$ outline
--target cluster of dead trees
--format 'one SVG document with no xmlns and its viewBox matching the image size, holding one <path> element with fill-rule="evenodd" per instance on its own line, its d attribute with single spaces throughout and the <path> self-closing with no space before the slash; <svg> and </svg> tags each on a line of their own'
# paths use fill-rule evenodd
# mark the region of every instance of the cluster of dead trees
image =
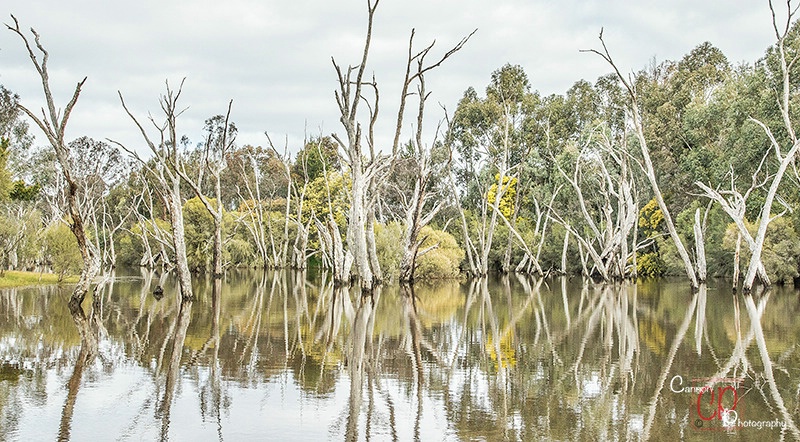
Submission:
<svg viewBox="0 0 800 442">
<path fill-rule="evenodd" d="M 161 116 L 139 117 L 119 92 L 120 103 L 148 149 L 146 158 L 132 146 L 109 140 L 138 164 L 136 176 L 140 185 L 126 213 L 111 216 L 100 191 L 88 189 L 82 169 L 64 138 L 67 123 L 87 79 L 80 80 L 63 110 L 57 105 L 50 88 L 47 52 L 35 30 L 24 34 L 14 16 L 8 28 L 20 37 L 42 82 L 46 106 L 40 114 L 20 104 L 20 108 L 48 138 L 63 178 L 63 214 L 80 248 L 83 269 L 72 299 L 80 304 L 104 263 L 114 264 L 117 253 L 113 236 L 123 230 L 139 236 L 143 249 L 142 266 L 166 265 L 176 270 L 183 299 L 192 299 L 185 214 L 188 197 L 196 198 L 210 218 L 213 231 L 207 252 L 212 258 L 208 270 L 219 279 L 225 267 L 227 201 L 239 200 L 238 218 L 232 222 L 248 234 L 262 266 L 304 268 L 312 255 L 331 270 L 336 284 L 356 283 L 367 293 L 385 279 L 374 227 L 393 219 L 402 222 L 398 279 L 413 282 L 419 258 L 440 245 L 427 243 L 422 229 L 434 222 L 459 236 L 465 257 L 462 269 L 471 276 L 485 276 L 492 270 L 544 275 L 551 271 L 566 273 L 569 257 L 577 252 L 582 274 L 608 281 L 637 277 L 637 258 L 655 239 L 639 236 L 643 202 L 652 198 L 663 221 L 664 237 L 669 238 L 693 288 L 698 288 L 708 278 L 704 234 L 711 205 L 719 205 L 737 229 L 734 281 L 739 281 L 740 246 L 748 247 L 742 288 L 749 292 L 755 283 L 770 284 L 762 256 L 769 224 L 783 213 L 773 213 L 775 202 L 790 210 L 779 195 L 785 174 L 797 176 L 796 159 L 799 144 L 793 126 L 793 67 L 797 57 L 793 24 L 795 10 L 789 2 L 783 15 L 769 2 L 776 41 L 773 52 L 780 91 L 777 108 L 784 126 L 779 131 L 755 117 L 749 118 L 767 137 L 771 147 L 752 177 L 750 189 L 739 191 L 732 171 L 730 188 L 697 177 L 694 190 L 705 198 L 707 208 L 694 211 L 693 245 L 679 231 L 652 156 L 654 121 L 645 111 L 648 104 L 635 78 L 621 73 L 600 33 L 601 49 L 589 51 L 605 59 L 614 72 L 605 79 L 615 103 L 606 121 L 596 119 L 569 147 L 554 153 L 559 121 L 550 110 L 531 117 L 529 111 L 539 97 L 529 97 L 526 77 L 513 67 L 495 72 L 484 102 L 470 88 L 453 118 L 445 114 L 434 131 L 428 130 L 426 77 L 466 45 L 474 30 L 440 55 L 434 54 L 434 43 L 418 49 L 411 30 L 391 148 L 381 149 L 375 129 L 380 116 L 378 81 L 368 74 L 374 22 L 379 0 L 367 1 L 367 26 L 362 55 L 357 64 L 345 67 L 332 60 L 338 84 L 335 94 L 342 131 L 333 134 L 337 160 L 341 168 L 347 210 L 337 218 L 325 159 L 321 161 L 327 210 L 315 210 L 307 201 L 312 189 L 305 159 L 291 163 L 287 147 L 281 155 L 269 139 L 269 159 L 281 180 L 272 182 L 272 196 L 279 187 L 282 199 L 265 203 L 263 148 L 236 148 L 237 127 L 231 120 L 232 100 L 225 113 L 206 120 L 206 139 L 191 153 L 178 127 L 183 81 L 176 88 L 168 84 L 160 98 Z M 543 247 L 554 240 L 560 244 L 561 268 L 545 270 L 542 264 Z M 528 186 L 539 169 L 551 169 L 547 191 Z M 468 126 L 471 117 L 492 115 L 492 127 Z M 756 230 L 748 229 L 745 213 L 759 212 Z M 523 133 L 537 132 L 537 143 L 520 141 Z M 756 209 L 749 196 L 760 191 Z M 391 177 L 404 175 L 402 186 Z M 321 137 L 317 154 L 323 156 Z"/>
</svg>

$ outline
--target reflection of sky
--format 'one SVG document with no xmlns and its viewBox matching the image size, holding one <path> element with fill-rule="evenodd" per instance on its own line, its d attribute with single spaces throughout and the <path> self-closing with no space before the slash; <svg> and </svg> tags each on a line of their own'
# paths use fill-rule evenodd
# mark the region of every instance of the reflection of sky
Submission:
<svg viewBox="0 0 800 442">
<path fill-rule="evenodd" d="M 632 372 L 621 373 L 616 357 L 619 333 L 613 332 L 614 348 L 594 344 L 606 336 L 586 324 L 592 311 L 579 316 L 574 302 L 571 330 L 564 322 L 561 298 L 543 295 L 542 314 L 548 314 L 553 348 L 528 309 L 514 327 L 508 325 L 519 305 L 526 305 L 527 295 L 515 292 L 507 298 L 502 292 L 492 301 L 498 330 L 513 328 L 509 345 L 517 352 L 518 364 L 498 374 L 485 341 L 502 334 L 489 329 L 490 323 L 476 301 L 466 315 L 457 303 L 431 316 L 434 325 L 422 324 L 423 385 L 420 409 L 413 358 L 399 308 L 402 297 L 384 293 L 379 304 L 372 350 L 380 356 L 368 362 L 357 420 L 358 438 L 377 440 L 413 440 L 418 430 L 421 440 L 455 440 L 459 437 L 491 440 L 501 434 L 521 439 L 545 434 L 557 439 L 572 435 L 582 438 L 603 432 L 624 439 L 642 436 L 658 373 L 664 369 L 664 354 L 644 345 Z M 310 334 L 303 340 L 308 357 L 307 371 L 301 374 L 299 347 L 285 360 L 284 326 L 294 338 L 298 325 L 282 318 L 295 318 L 291 296 L 286 304 L 279 293 L 264 299 L 259 344 L 245 351 L 243 341 L 250 336 L 248 330 L 235 332 L 231 321 L 223 320 L 223 336 L 219 354 L 221 399 L 213 396 L 210 350 L 200 357 L 191 358 L 208 336 L 207 304 L 196 302 L 170 411 L 170 440 L 218 440 L 220 430 L 224 440 L 346 440 L 351 397 L 350 370 L 347 364 L 349 319 L 342 313 L 342 332 L 334 338 L 323 378 L 317 371 L 323 338 L 310 344 L 317 332 L 303 321 L 301 331 Z M 156 359 L 171 317 L 162 301 L 163 314 L 154 315 L 148 351 L 139 355 L 119 321 L 105 321 L 111 336 L 100 339 L 99 355 L 84 371 L 70 431 L 74 440 L 159 440 L 162 426 L 158 411 L 163 394 L 168 352 L 156 377 Z M 37 326 L 23 333 L 12 327 L 12 332 L 0 332 L 0 361 L 19 362 L 26 371 L 16 381 L 0 382 L 0 439 L 23 440 L 53 440 L 57 435 L 79 346 L 65 334 L 76 333 L 70 320 L 60 322 L 50 313 Z M 657 438 L 687 430 L 691 398 L 667 393 L 659 398 L 652 435 Z M 685 292 L 660 298 L 666 307 L 642 295 L 638 312 L 671 333 L 686 310 Z M 692 345 L 682 344 L 670 372 L 703 372 L 717 367 L 708 350 L 698 357 Z M 771 298 L 778 305 L 765 311 L 766 324 L 785 324 L 794 336 L 793 309 L 797 303 L 795 296 Z M 748 418 L 766 420 L 775 416 L 754 397 L 748 400 Z M 731 324 L 733 311 L 709 308 L 709 327 Z M 235 301 L 242 306 L 223 310 L 223 317 L 256 318 L 248 303 Z M 707 338 L 718 352 L 731 352 L 733 343 L 719 331 Z M 589 335 L 580 365 L 573 366 L 585 334 Z M 315 327 L 324 327 L 324 310 L 319 311 Z M 218 423 L 214 404 L 218 399 L 222 404 Z M 53 299 L 48 308 L 64 306 Z M 554 352 L 562 362 L 552 363 Z M 764 435 L 777 435 L 762 429 Z"/>
<path fill-rule="evenodd" d="M 202 415 L 200 400 L 201 389 L 211 380 L 209 367 L 183 367 L 171 408 L 170 440 L 218 440 L 218 424 L 225 440 L 342 440 L 345 436 L 349 409 L 350 383 L 347 374 L 339 375 L 332 393 L 323 398 L 303 392 L 293 378 L 290 370 L 265 382 L 243 384 L 234 380 L 221 380 L 222 402 L 229 398 L 227 407 L 221 410 L 219 425 L 213 412 L 208 410 Z M 102 353 L 90 367 L 86 368 L 75 406 L 71 429 L 72 440 L 118 439 L 123 440 L 156 440 L 160 438 L 161 424 L 156 411 L 164 392 L 163 385 L 156 385 L 151 372 L 135 364 L 115 363 L 112 370 L 104 369 Z M 36 393 L 32 385 L 25 389 L 23 410 L 17 432 L 30 440 L 51 440 L 58 434 L 62 410 L 67 394 L 67 384 L 72 373 L 70 368 L 53 368 L 46 371 L 43 394 Z M 398 440 L 413 440 L 417 410 L 416 389 L 408 390 L 408 386 L 394 379 L 382 379 L 374 390 L 370 436 L 379 440 L 392 438 L 390 419 L 395 419 Z M 422 399 L 422 411 L 419 427 L 420 434 L 439 440 L 456 440 L 455 432 L 449 428 L 443 398 L 426 392 Z M 358 423 L 359 439 L 365 438 L 369 389 L 365 385 Z M 486 379 L 471 383 L 476 390 Z M 474 392 L 486 397 L 486 389 Z M 388 402 L 393 404 L 395 410 L 389 411 Z M 452 388 L 461 388 L 461 384 L 455 382 Z M 44 401 L 37 400 L 35 396 L 44 396 Z"/>
<path fill-rule="evenodd" d="M 584 383 L 582 389 L 584 398 L 593 398 L 597 397 L 601 394 L 602 390 L 602 384 L 598 373 L 593 372 L 589 377 Z"/>
</svg>

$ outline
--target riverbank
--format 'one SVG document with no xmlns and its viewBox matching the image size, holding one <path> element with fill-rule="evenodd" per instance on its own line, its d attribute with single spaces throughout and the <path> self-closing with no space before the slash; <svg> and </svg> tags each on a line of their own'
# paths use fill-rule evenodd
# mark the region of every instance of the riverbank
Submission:
<svg viewBox="0 0 800 442">
<path fill-rule="evenodd" d="M 0 289 L 7 288 L 40 285 L 67 284 L 78 282 L 78 276 L 67 276 L 59 283 L 57 274 L 21 271 L 16 271 L 6 270 L 4 276 L 0 277 Z"/>
</svg>

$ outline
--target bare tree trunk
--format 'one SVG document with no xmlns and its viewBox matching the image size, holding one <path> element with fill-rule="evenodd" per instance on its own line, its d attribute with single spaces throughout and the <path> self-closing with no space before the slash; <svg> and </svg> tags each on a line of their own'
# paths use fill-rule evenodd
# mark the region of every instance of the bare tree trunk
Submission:
<svg viewBox="0 0 800 442">
<path fill-rule="evenodd" d="M 517 220 L 518 216 L 521 192 L 517 191 L 515 192 L 514 203 L 511 219 L 509 220 L 510 224 L 508 240 L 501 267 L 502 273 L 510 273 L 511 260 L 513 249 L 513 244 L 514 236 L 511 230 L 516 230 Z"/>
<path fill-rule="evenodd" d="M 236 127 L 230 121 L 230 116 L 232 105 L 231 99 L 223 122 L 219 116 L 206 120 L 206 129 L 208 133 L 203 153 L 202 162 L 197 180 L 193 180 L 186 171 L 182 162 L 177 160 L 174 164 L 175 172 L 188 184 L 213 218 L 214 226 L 212 265 L 213 277 L 219 279 L 223 274 L 222 256 L 223 252 L 223 241 L 222 234 L 224 209 L 222 200 L 221 181 L 221 173 L 227 166 L 226 159 L 228 151 L 233 148 L 236 134 Z M 216 201 L 212 203 L 202 192 L 201 186 L 204 170 L 208 170 L 214 180 L 215 197 Z M 223 123 L 221 127 L 215 127 L 218 123 Z"/>
<path fill-rule="evenodd" d="M 128 109 L 120 91 L 119 95 L 122 106 L 139 130 L 144 140 L 153 154 L 154 168 L 140 158 L 136 152 L 127 148 L 118 142 L 112 141 L 140 162 L 144 168 L 156 181 L 158 185 L 155 190 L 161 198 L 166 208 L 171 227 L 172 244 L 175 252 L 176 268 L 182 300 L 186 301 L 194 299 L 188 260 L 186 254 L 183 213 L 182 209 L 183 203 L 181 193 L 181 178 L 178 170 L 181 160 L 180 155 L 177 149 L 178 141 L 176 126 L 176 119 L 180 111 L 177 110 L 177 101 L 180 96 L 183 82 L 176 92 L 167 85 L 167 93 L 160 98 L 161 107 L 164 112 L 166 121 L 159 126 L 151 116 L 150 120 L 158 130 L 159 144 L 155 144 L 148 135 L 144 128 Z"/>
<path fill-rule="evenodd" d="M 695 220 L 693 228 L 694 230 L 696 253 L 697 267 L 697 273 L 698 281 L 702 284 L 706 282 L 707 275 L 706 256 L 704 246 L 703 228 L 700 219 L 700 209 L 697 207 L 695 214 Z"/>
<path fill-rule="evenodd" d="M 367 222 L 365 228 L 365 237 L 368 255 L 369 257 L 370 267 L 373 273 L 374 284 L 380 284 L 383 280 L 383 274 L 378 260 L 377 251 L 377 247 L 375 238 L 374 225 L 376 221 L 375 218 L 374 205 L 370 204 L 367 214 Z"/>
<path fill-rule="evenodd" d="M 353 256 L 362 291 L 368 292 L 373 289 L 373 273 L 367 249 L 366 226 L 369 182 L 379 166 L 374 162 L 365 166 L 362 149 L 362 136 L 361 125 L 357 120 L 358 104 L 363 100 L 362 89 L 365 85 L 375 87 L 375 82 L 369 83 L 363 79 L 366 68 L 371 40 L 374 14 L 378 4 L 378 0 L 368 2 L 368 24 L 361 62 L 358 66 L 349 68 L 345 76 L 338 65 L 334 62 L 339 82 L 339 89 L 336 93 L 336 98 L 341 114 L 341 121 L 347 134 L 347 142 L 342 141 L 335 133 L 334 137 L 346 153 L 342 158 L 349 167 L 351 175 L 351 203 L 348 222 L 347 235 L 348 249 Z M 377 110 L 371 114 L 370 128 L 372 128 L 377 116 Z M 356 76 L 351 78 L 355 70 Z M 339 279 L 339 283 L 345 282 Z"/>
<path fill-rule="evenodd" d="M 315 221 L 323 251 L 332 269 L 334 285 L 339 286 L 343 285 L 349 282 L 350 273 L 353 262 L 353 257 L 349 250 L 345 250 L 342 241 L 338 228 L 330 213 L 329 218 L 326 224 L 317 219 Z"/>
<path fill-rule="evenodd" d="M 737 238 L 735 248 L 734 258 L 733 281 L 733 290 L 735 293 L 738 289 L 740 273 L 740 256 L 742 236 L 740 232 L 737 232 Z"/>
<path fill-rule="evenodd" d="M 83 263 L 79 280 L 73 291 L 70 303 L 80 306 L 100 270 L 101 265 L 97 246 L 88 238 L 85 230 L 84 219 L 91 214 L 84 212 L 86 208 L 80 206 L 77 197 L 79 188 L 77 183 L 73 178 L 73 172 L 70 157 L 70 150 L 64 139 L 66 127 L 72 111 L 77 101 L 86 78 L 77 83 L 72 97 L 63 110 L 57 108 L 50 88 L 48 68 L 47 64 L 49 55 L 41 43 L 39 34 L 31 28 L 36 48 L 41 55 L 41 62 L 26 37 L 20 30 L 18 20 L 12 15 L 14 26 L 6 25 L 8 29 L 18 35 L 22 40 L 29 57 L 41 79 L 44 96 L 48 109 L 43 108 L 41 118 L 21 104 L 17 105 L 44 133 L 53 148 L 67 186 L 67 200 L 70 219 L 69 225 L 78 245 Z"/>
<path fill-rule="evenodd" d="M 247 195 L 242 195 L 241 190 L 237 185 L 237 193 L 241 201 L 244 202 L 247 209 L 247 221 L 243 223 L 253 238 L 262 265 L 265 269 L 269 260 L 266 242 L 266 233 L 264 227 L 265 218 L 261 192 L 261 171 L 255 153 L 251 151 L 246 155 L 246 159 L 238 163 L 239 167 L 237 171 L 244 184 L 247 191 Z M 253 175 L 252 186 L 247 168 L 248 164 L 250 165 Z"/>
<path fill-rule="evenodd" d="M 466 253 L 467 262 L 469 265 L 469 276 L 478 276 L 478 270 L 476 261 L 477 251 L 471 238 L 469 232 L 469 230 L 463 208 L 459 207 L 458 210 L 463 242 Z M 458 202 L 459 197 L 456 190 L 457 189 L 453 176 L 452 169 L 450 169 L 448 175 L 451 190 L 452 188 L 453 196 Z"/>
<path fill-rule="evenodd" d="M 663 215 L 665 225 L 683 263 L 685 270 L 693 289 L 697 289 L 700 285 L 692 262 L 685 246 L 678 233 L 671 215 L 662 195 L 654 169 L 644 131 L 644 123 L 640 113 L 638 99 L 633 87 L 627 78 L 621 73 L 612 59 L 603 39 L 602 32 L 599 37 L 603 48 L 603 52 L 596 50 L 589 50 L 600 56 L 611 65 L 621 83 L 625 86 L 630 100 L 627 111 L 628 116 L 633 124 L 636 136 L 644 162 L 643 169 L 653 192 L 656 201 Z"/>
<path fill-rule="evenodd" d="M 794 130 L 791 116 L 792 112 L 790 97 L 792 93 L 792 84 L 794 79 L 790 78 L 791 67 L 797 60 L 796 56 L 787 62 L 785 45 L 797 10 L 797 6 L 792 6 L 790 1 L 786 1 L 786 20 L 784 24 L 779 26 L 773 4 L 771 0 L 769 3 L 772 14 L 772 24 L 777 40 L 776 47 L 778 51 L 781 70 L 782 89 L 779 101 L 779 106 L 791 147 L 784 157 L 781 152 L 781 144 L 775 138 L 769 127 L 760 121 L 750 118 L 762 128 L 767 135 L 774 150 L 776 157 L 780 163 L 778 169 L 774 174 L 761 210 L 759 223 L 748 268 L 743 284 L 743 292 L 749 293 L 760 270 L 763 266 L 762 253 L 768 225 L 774 219 L 771 210 L 774 201 L 783 176 L 789 166 L 794 164 L 800 145 Z M 769 281 L 764 283 L 769 286 Z"/>
<path fill-rule="evenodd" d="M 345 141 L 333 134 L 343 152 L 342 159 L 349 166 L 352 180 L 350 196 L 351 201 L 347 240 L 349 249 L 353 256 L 362 291 L 369 292 L 381 281 L 382 274 L 375 252 L 373 224 L 375 217 L 374 207 L 378 199 L 380 180 L 386 169 L 391 167 L 392 162 L 375 152 L 374 127 L 378 117 L 378 88 L 375 79 L 368 81 L 364 78 L 371 42 L 374 16 L 379 0 L 367 0 L 368 22 L 361 62 L 357 66 L 348 68 L 346 75 L 337 63 L 333 63 L 337 73 L 339 86 L 336 96 L 342 123 L 348 137 Z M 427 95 L 424 88 L 424 73 L 439 66 L 443 61 L 462 47 L 469 37 L 464 38 L 437 62 L 425 67 L 424 58 L 433 47 L 433 43 L 415 55 L 413 51 L 413 30 L 409 43 L 405 75 L 398 112 L 392 155 L 397 156 L 400 135 L 403 125 L 404 110 L 410 86 L 417 81 L 420 107 L 417 116 L 417 148 L 422 150 L 420 137 L 424 104 Z M 359 105 L 363 100 L 369 108 L 368 132 L 362 138 L 362 128 L 357 119 Z M 364 88 L 372 88 L 375 98 L 366 99 Z M 369 148 L 369 157 L 363 150 L 363 140 Z M 419 246 L 409 242 L 406 249 Z M 417 63 L 416 72 L 411 69 L 412 63 Z"/>
</svg>

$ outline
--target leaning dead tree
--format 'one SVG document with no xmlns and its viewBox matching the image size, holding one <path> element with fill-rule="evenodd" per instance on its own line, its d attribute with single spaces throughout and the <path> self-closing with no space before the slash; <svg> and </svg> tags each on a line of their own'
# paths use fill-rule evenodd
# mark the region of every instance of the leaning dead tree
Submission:
<svg viewBox="0 0 800 442">
<path fill-rule="evenodd" d="M 742 239 L 752 252 L 756 246 L 755 240 L 745 223 L 745 217 L 747 201 L 754 190 L 762 188 L 769 181 L 769 177 L 763 180 L 758 179 L 760 172 L 769 152 L 767 152 L 756 172 L 752 176 L 752 184 L 743 195 L 736 187 L 733 169 L 729 173 L 731 181 L 729 189 L 713 188 L 701 182 L 695 183 L 711 201 L 716 202 L 731 219 L 737 228 L 737 244 L 734 259 L 734 290 L 738 288 L 739 270 L 739 258 Z M 762 261 L 756 270 L 759 280 L 766 286 L 770 286 L 770 280 Z"/>
<path fill-rule="evenodd" d="M 775 219 L 784 214 L 786 210 L 773 216 L 772 207 L 778 196 L 778 191 L 784 175 L 790 166 L 794 167 L 800 144 L 792 123 L 792 115 L 797 112 L 792 107 L 793 84 L 797 81 L 791 74 L 800 56 L 797 52 L 788 59 L 786 44 L 798 7 L 787 1 L 785 21 L 780 23 L 772 0 L 769 4 L 772 15 L 772 25 L 776 40 L 775 48 L 780 68 L 779 75 L 781 86 L 777 102 L 787 139 L 779 141 L 773 132 L 764 122 L 751 117 L 750 121 L 758 125 L 769 139 L 770 149 L 774 153 L 777 164 L 777 170 L 759 185 L 760 166 L 752 178 L 753 184 L 745 195 L 738 194 L 732 182 L 730 191 L 722 192 L 701 183 L 695 183 L 705 192 L 706 196 L 719 203 L 736 225 L 739 233 L 750 249 L 751 255 L 742 286 L 744 293 L 750 293 L 757 276 L 764 285 L 768 286 L 770 282 L 764 271 L 762 256 L 768 226 Z M 761 185 L 767 186 L 767 191 L 760 209 L 758 227 L 754 237 L 747 230 L 744 223 L 745 206 L 750 190 Z M 789 149 L 784 152 L 785 146 Z"/>
<path fill-rule="evenodd" d="M 41 108 L 41 117 L 21 104 L 17 106 L 42 130 L 55 152 L 66 186 L 66 195 L 69 226 L 77 242 L 83 263 L 79 281 L 73 291 L 69 306 L 79 308 L 100 270 L 101 264 L 97 246 L 88 236 L 85 229 L 85 220 L 88 215 L 86 208 L 81 206 L 79 199 L 80 190 L 70 158 L 70 150 L 64 138 L 67 124 L 72 111 L 78 99 L 86 78 L 78 82 L 71 98 L 62 111 L 56 106 L 51 89 L 47 63 L 50 56 L 41 43 L 39 34 L 33 29 L 29 30 L 34 37 L 34 48 L 26 35 L 21 32 L 17 19 L 12 14 L 13 26 L 6 24 L 7 28 L 20 37 L 41 80 L 46 106 Z"/>
<path fill-rule="evenodd" d="M 182 90 L 183 80 L 178 88 L 175 92 L 167 83 L 166 94 L 161 96 L 159 101 L 165 118 L 164 122 L 158 124 L 152 116 L 148 117 L 156 130 L 156 138 L 151 137 L 140 122 L 131 112 L 125 103 L 122 93 L 118 93 L 122 107 L 135 124 L 153 155 L 150 162 L 143 160 L 137 152 L 115 141 L 111 141 L 127 152 L 134 158 L 140 162 L 143 168 L 154 180 L 156 184 L 153 190 L 161 199 L 167 211 L 171 228 L 171 238 L 175 256 L 175 263 L 182 300 L 193 300 L 193 292 L 187 256 L 184 231 L 183 204 L 181 193 L 181 177 L 178 171 L 182 169 L 182 159 L 178 147 L 178 138 L 176 124 L 177 117 L 182 113 L 176 106 Z"/>
<path fill-rule="evenodd" d="M 600 56 L 613 68 L 616 76 L 624 87 L 628 97 L 627 104 L 625 111 L 628 122 L 632 127 L 639 146 L 643 161 L 641 167 L 649 183 L 659 208 L 663 214 L 665 224 L 670 237 L 675 245 L 693 289 L 697 289 L 705 281 L 698 278 L 695 266 L 691 259 L 687 249 L 677 231 L 675 223 L 663 197 L 654 168 L 645 134 L 644 121 L 641 114 L 638 96 L 631 81 L 622 74 L 612 58 L 603 38 L 602 28 L 599 37 L 603 50 L 586 50 Z M 706 262 L 703 258 L 700 262 Z M 705 273 L 704 268 L 701 273 Z"/>
</svg>

